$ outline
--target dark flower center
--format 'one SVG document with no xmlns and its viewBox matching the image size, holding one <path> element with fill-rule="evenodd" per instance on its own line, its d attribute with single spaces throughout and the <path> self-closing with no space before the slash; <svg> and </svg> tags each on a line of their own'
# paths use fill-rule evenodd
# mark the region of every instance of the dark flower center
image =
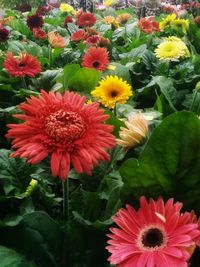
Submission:
<svg viewBox="0 0 200 267">
<path fill-rule="evenodd" d="M 54 141 L 58 143 L 67 144 L 72 142 L 76 140 L 82 136 L 86 129 L 86 127 L 84 121 L 80 115 L 78 113 L 70 111 L 66 111 L 62 109 L 61 109 L 49 115 L 45 120 L 45 130 L 46 132 L 49 136 Z"/>
<path fill-rule="evenodd" d="M 110 97 L 114 97 L 113 98 L 117 96 L 118 95 L 117 91 L 113 90 L 114 91 L 111 91 L 110 95 L 112 96 Z"/>
<path fill-rule="evenodd" d="M 163 245 L 164 241 L 164 238 L 163 233 L 160 229 L 156 228 L 151 228 L 149 229 L 143 233 L 142 238 L 142 242 L 145 248 L 146 247 L 151 248 L 158 247 L 162 245 Z"/>
<path fill-rule="evenodd" d="M 19 63 L 19 67 L 23 67 L 27 65 L 24 63 Z"/>
<path fill-rule="evenodd" d="M 97 61 L 94 61 L 92 65 L 93 65 L 94 68 L 98 68 L 100 65 L 101 64 Z"/>
</svg>

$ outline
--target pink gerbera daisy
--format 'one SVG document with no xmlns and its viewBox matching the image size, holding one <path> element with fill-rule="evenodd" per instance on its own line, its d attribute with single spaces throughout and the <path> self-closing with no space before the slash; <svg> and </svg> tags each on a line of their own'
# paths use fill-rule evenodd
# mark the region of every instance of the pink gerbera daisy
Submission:
<svg viewBox="0 0 200 267">
<path fill-rule="evenodd" d="M 120 228 L 110 228 L 111 234 L 107 235 L 110 237 L 107 248 L 111 255 L 109 259 L 111 263 L 123 267 L 187 267 L 187 262 L 190 256 L 188 249 L 195 244 L 196 239 L 200 234 L 197 223 L 194 223 L 188 220 L 188 213 L 181 214 L 180 211 L 182 204 L 178 202 L 174 204 L 173 199 L 169 199 L 166 203 L 161 198 L 156 201 L 151 199 L 149 203 L 146 201 L 145 197 L 141 197 L 140 202 L 140 207 L 138 211 L 129 205 L 126 206 L 126 209 L 120 209 L 117 214 L 113 218 L 114 221 Z"/>
<path fill-rule="evenodd" d="M 26 121 L 20 124 L 9 124 L 8 127 L 12 129 L 8 130 L 7 138 L 15 138 L 12 142 L 14 149 L 18 149 L 11 156 L 25 158 L 32 164 L 36 164 L 51 155 L 51 169 L 53 176 L 59 176 L 63 181 L 67 178 L 70 168 L 70 163 L 78 173 L 86 173 L 90 175 L 94 166 L 98 165 L 100 160 L 109 160 L 109 155 L 105 149 L 111 149 L 115 144 L 115 138 L 111 133 L 114 127 L 104 123 L 109 116 L 104 114 L 104 110 L 99 108 L 99 103 L 85 104 L 85 98 L 76 93 L 67 91 L 64 95 L 52 92 L 48 93 L 42 90 L 39 97 L 32 96 L 19 106 L 19 109 L 25 113 L 14 115 L 19 119 Z"/>
</svg>

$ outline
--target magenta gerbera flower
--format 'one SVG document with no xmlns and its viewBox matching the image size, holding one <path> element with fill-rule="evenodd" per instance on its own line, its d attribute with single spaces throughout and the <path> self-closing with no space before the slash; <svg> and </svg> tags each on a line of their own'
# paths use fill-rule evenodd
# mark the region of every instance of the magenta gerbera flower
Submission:
<svg viewBox="0 0 200 267">
<path fill-rule="evenodd" d="M 107 248 L 111 255 L 109 259 L 111 264 L 115 264 L 120 267 L 188 267 L 187 262 L 190 256 L 188 249 L 195 244 L 196 238 L 200 235 L 200 231 L 197 229 L 199 224 L 189 221 L 187 213 L 180 213 L 182 204 L 178 202 L 174 204 L 173 199 L 169 199 L 165 204 L 162 198 L 160 198 L 156 201 L 152 200 L 148 203 L 144 196 L 140 198 L 140 207 L 137 211 L 128 204 L 125 209 L 120 209 L 117 214 L 113 218 L 113 220 L 120 228 L 110 228 L 111 234 L 108 234 L 109 239 Z"/>
</svg>

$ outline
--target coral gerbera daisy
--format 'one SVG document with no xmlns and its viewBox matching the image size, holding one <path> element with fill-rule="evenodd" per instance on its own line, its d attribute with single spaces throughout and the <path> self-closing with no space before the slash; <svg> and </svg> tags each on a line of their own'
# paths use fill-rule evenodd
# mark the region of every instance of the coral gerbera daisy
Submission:
<svg viewBox="0 0 200 267">
<path fill-rule="evenodd" d="M 97 98 L 101 104 L 102 103 L 105 106 L 112 109 L 115 107 L 116 103 L 119 103 L 124 104 L 129 98 L 129 97 L 133 95 L 131 88 L 131 87 L 127 82 L 116 76 L 106 76 L 105 78 L 101 80 L 99 86 L 95 88 L 95 90 L 91 92 L 92 96 Z"/>
<path fill-rule="evenodd" d="M 109 155 L 105 149 L 111 149 L 115 144 L 115 138 L 111 133 L 114 127 L 104 123 L 109 116 L 105 115 L 103 109 L 99 109 L 99 103 L 85 104 L 86 98 L 81 96 L 77 93 L 66 91 L 64 95 L 52 92 L 48 93 L 42 90 L 39 97 L 32 96 L 18 108 L 26 114 L 18 114 L 14 116 L 26 122 L 19 124 L 11 124 L 7 126 L 10 128 L 7 135 L 8 138 L 15 138 L 12 142 L 13 148 L 18 150 L 11 154 L 14 157 L 26 158 L 30 164 L 36 164 L 51 155 L 51 169 L 53 177 L 59 176 L 63 181 L 67 178 L 70 168 L 70 163 L 78 173 L 86 173 L 90 175 L 94 166 L 98 165 L 100 160 L 109 160 Z"/>
<path fill-rule="evenodd" d="M 36 58 L 29 54 L 25 53 L 20 54 L 18 57 L 16 57 L 10 52 L 8 52 L 6 56 L 6 58 L 3 64 L 4 67 L 9 74 L 14 77 L 23 77 L 25 76 L 34 77 L 41 72 L 41 65 L 37 58 Z"/>
<path fill-rule="evenodd" d="M 150 17 L 141 18 L 138 22 L 138 23 L 140 30 L 146 33 L 158 32 L 160 31 L 159 25 L 160 24 L 155 21 L 154 22 L 154 17 L 150 16 Z"/>
<path fill-rule="evenodd" d="M 55 32 L 51 31 L 53 32 L 49 32 L 48 35 L 48 40 L 51 46 L 55 48 L 64 48 L 66 44 L 65 40 L 59 33 Z"/>
<path fill-rule="evenodd" d="M 165 39 L 155 50 L 156 57 L 160 59 L 165 60 L 178 61 L 179 58 L 186 58 L 190 56 L 189 50 L 188 49 L 184 42 L 181 39 L 174 36 L 169 36 L 171 37 L 165 38 Z"/>
<path fill-rule="evenodd" d="M 162 198 L 161 198 L 156 201 L 152 200 L 148 203 L 144 196 L 140 198 L 140 207 L 137 211 L 128 204 L 125 209 L 120 209 L 117 214 L 113 218 L 113 220 L 120 228 L 110 228 L 112 234 L 108 234 L 109 239 L 107 248 L 111 255 L 109 259 L 112 264 L 116 264 L 120 267 L 128 267 L 132 266 L 145 267 L 187 267 L 187 260 L 189 259 L 190 255 L 187 249 L 195 243 L 194 241 L 200 234 L 197 223 L 188 222 L 187 214 L 181 214 L 180 212 L 182 204 L 178 202 L 174 204 L 173 199 L 169 199 L 165 204 Z"/>
<path fill-rule="evenodd" d="M 42 16 L 38 14 L 33 14 L 35 15 L 29 16 L 27 18 L 27 23 L 28 27 L 32 30 L 34 28 L 42 28 L 42 27 L 44 23 L 43 17 Z"/>
<path fill-rule="evenodd" d="M 88 37 L 87 32 L 86 34 L 85 30 L 81 29 L 77 30 L 76 32 L 72 33 L 71 38 L 70 37 L 71 41 L 76 42 L 78 42 L 84 40 Z"/>
<path fill-rule="evenodd" d="M 106 48 L 98 47 L 90 47 L 88 49 L 83 57 L 82 65 L 83 67 L 94 68 L 100 71 L 104 71 L 109 63 L 109 61 L 108 52 Z"/>
<path fill-rule="evenodd" d="M 83 27 L 92 26 L 96 23 L 96 18 L 92 13 L 88 12 L 89 13 L 83 12 L 78 16 L 78 21 L 77 23 L 78 25 Z"/>
<path fill-rule="evenodd" d="M 10 33 L 7 29 L 2 27 L 2 29 L 0 26 L 0 42 L 5 42 L 9 37 Z"/>
</svg>

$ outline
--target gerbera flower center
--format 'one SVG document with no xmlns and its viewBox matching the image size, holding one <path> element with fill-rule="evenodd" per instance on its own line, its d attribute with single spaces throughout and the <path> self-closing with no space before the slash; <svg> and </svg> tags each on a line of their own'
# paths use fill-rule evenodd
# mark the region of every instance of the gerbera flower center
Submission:
<svg viewBox="0 0 200 267">
<path fill-rule="evenodd" d="M 162 249 L 166 245 L 167 239 L 164 229 L 161 227 L 154 225 L 152 225 L 146 228 L 141 231 L 138 237 L 138 244 L 141 249 L 145 250 L 154 251 Z"/>
<path fill-rule="evenodd" d="M 27 65 L 24 63 L 19 63 L 19 67 L 23 67 Z"/>
<path fill-rule="evenodd" d="M 152 228 L 143 233 L 142 239 L 142 243 L 143 243 L 145 247 L 158 247 L 162 245 L 164 240 L 164 238 L 163 234 L 161 230 L 156 228 Z"/>
<path fill-rule="evenodd" d="M 112 90 L 110 93 L 111 97 L 115 97 L 119 94 L 118 93 L 116 90 Z"/>
<path fill-rule="evenodd" d="M 100 64 L 98 61 L 94 61 L 93 63 L 93 67 L 96 68 L 97 68 L 101 65 Z"/>
<path fill-rule="evenodd" d="M 53 141 L 59 142 L 65 144 L 72 142 L 76 140 L 80 137 L 82 136 L 86 129 L 86 127 L 83 119 L 78 113 L 70 111 L 66 111 L 62 109 L 61 109 L 49 115 L 45 120 L 45 130 L 46 132 Z"/>
</svg>

